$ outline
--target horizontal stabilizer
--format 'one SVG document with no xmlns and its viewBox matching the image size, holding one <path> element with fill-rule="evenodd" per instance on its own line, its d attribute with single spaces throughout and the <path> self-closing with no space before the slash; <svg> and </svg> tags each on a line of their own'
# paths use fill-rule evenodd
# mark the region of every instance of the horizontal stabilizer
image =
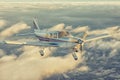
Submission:
<svg viewBox="0 0 120 80">
<path fill-rule="evenodd" d="M 26 33 L 24 34 L 16 34 L 16 36 L 35 36 L 35 33 Z"/>
</svg>

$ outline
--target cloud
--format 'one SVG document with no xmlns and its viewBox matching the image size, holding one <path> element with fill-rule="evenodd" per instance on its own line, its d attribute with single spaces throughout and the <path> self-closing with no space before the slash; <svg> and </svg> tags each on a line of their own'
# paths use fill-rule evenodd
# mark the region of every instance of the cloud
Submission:
<svg viewBox="0 0 120 80">
<path fill-rule="evenodd" d="M 0 57 L 4 56 L 5 54 L 5 53 L 1 48 L 0 50 Z"/>
<path fill-rule="evenodd" d="M 16 59 L 16 56 L 15 55 L 12 55 L 8 56 L 2 56 L 4 57 L 0 58 L 0 62 L 1 64 L 0 65 L 5 62 L 9 62 Z"/>
<path fill-rule="evenodd" d="M 113 32 L 114 32 L 120 27 L 118 26 L 113 26 L 115 27 L 111 27 L 104 29 L 98 30 L 94 30 L 89 32 L 90 36 L 92 34 L 96 35 L 97 34 L 113 34 Z"/>
<path fill-rule="evenodd" d="M 75 68 L 78 64 L 78 63 L 82 63 L 83 60 L 82 55 L 78 55 L 81 57 L 79 57 L 79 61 L 74 61 L 72 55 L 68 53 L 70 55 L 68 55 L 64 57 L 49 57 L 41 59 L 38 57 L 34 57 L 30 56 L 25 58 L 24 55 L 20 55 L 24 57 L 24 58 L 20 59 L 19 60 L 19 56 L 16 60 L 16 57 L 11 56 L 10 58 L 10 56 L 6 56 L 2 58 L 1 58 L 0 62 L 4 61 L 4 63 L 1 63 L 0 70 L 0 77 L 1 75 L 0 79 L 3 80 L 9 80 L 7 79 L 14 80 L 42 80 L 42 79 L 50 76 L 54 74 L 59 73 L 67 72 L 67 71 Z M 34 52 L 31 54 L 35 54 Z M 29 51 L 28 52 L 29 54 Z"/>
<path fill-rule="evenodd" d="M 10 55 L 4 55 L 4 56 L 0 58 L 0 80 L 9 80 L 7 79 L 14 80 L 41 80 L 45 78 L 50 77 L 52 75 L 66 72 L 73 69 L 77 67 L 77 65 L 85 61 L 84 60 L 83 54 L 77 54 L 77 55 L 79 58 L 79 60 L 77 61 L 74 60 L 71 54 L 73 53 L 65 52 L 69 55 L 63 56 L 58 56 L 56 57 L 51 55 L 53 52 L 56 53 L 58 52 L 56 48 L 52 48 L 50 51 L 49 48 L 46 48 L 45 51 L 45 55 L 44 57 L 40 56 L 39 51 L 39 50 L 43 49 L 41 47 L 29 46 L 22 46 L 22 47 L 15 49 L 22 52 L 21 53 L 19 56 L 17 56 L 13 53 L 15 52 L 9 54 L 12 54 Z M 18 23 L 8 28 L 1 32 L 1 36 L 4 38 L 9 37 L 18 32 L 24 29 L 26 29 L 27 25 L 28 24 L 22 23 Z M 51 28 L 49 29 L 52 30 L 59 30 L 64 28 L 64 24 L 60 24 Z M 87 70 L 87 68 L 82 68 L 83 70 Z M 0 51 L 4 53 L 6 52 L 2 51 Z M 12 52 L 12 50 L 10 51 Z"/>
<path fill-rule="evenodd" d="M 40 55 L 39 51 L 42 50 L 43 50 L 43 48 L 42 47 L 30 46 L 24 46 L 20 49 L 24 52 L 19 56 L 19 59 L 30 58 L 28 57 L 35 58 L 33 57 L 41 58 L 39 59 L 45 58 L 51 55 L 54 50 L 56 50 L 56 48 L 53 48 L 49 49 L 49 47 L 44 48 L 44 52 L 45 53 L 44 56 L 40 56 Z"/>
<path fill-rule="evenodd" d="M 99 68 L 101 69 L 95 72 L 96 74 L 96 75 L 101 77 L 106 75 L 106 76 L 110 74 L 111 73 L 115 72 L 115 69 L 110 69 L 106 70 Z"/>
<path fill-rule="evenodd" d="M 85 48 L 86 52 L 85 57 L 86 55 L 86 64 L 87 62 L 89 69 L 90 67 L 90 71 L 87 71 L 89 72 L 84 74 L 84 75 L 82 73 L 82 76 L 84 76 L 88 78 L 94 79 L 98 79 L 97 80 L 101 78 L 102 79 L 107 79 L 105 78 L 113 79 L 119 79 L 114 77 L 116 76 L 114 75 L 115 73 L 117 77 L 118 75 L 119 77 L 119 66 L 118 68 L 119 64 L 119 56 L 120 48 L 119 44 L 120 46 L 120 41 L 119 41 L 115 39 L 108 39 L 106 40 L 100 40 L 85 44 L 88 45 Z M 90 77 L 85 75 L 91 75 Z"/>
<path fill-rule="evenodd" d="M 113 49 L 109 54 L 109 58 L 111 58 L 117 55 L 118 54 L 117 49 Z"/>
<path fill-rule="evenodd" d="M 107 61 L 108 60 L 117 56 L 118 54 L 119 56 L 119 51 L 120 47 L 119 44 L 120 46 L 120 41 L 118 41 L 114 39 L 113 39 L 109 41 L 99 40 L 94 42 L 88 43 L 86 49 L 87 47 L 87 53 L 89 58 L 87 59 L 91 59 L 89 61 L 95 60 L 95 62 L 100 61 L 104 61 L 104 59 L 106 63 Z"/>
<path fill-rule="evenodd" d="M 5 39 L 4 38 L 12 36 L 14 34 L 19 32 L 20 31 L 28 28 L 28 25 L 22 22 L 15 24 L 1 32 L 0 33 L 1 39 Z"/>
<path fill-rule="evenodd" d="M 94 52 L 95 51 L 90 52 L 88 49 L 88 52 L 85 50 L 86 51 L 82 53 L 84 54 L 77 54 L 77 55 L 79 58 L 79 60 L 77 61 L 74 60 L 71 54 L 73 53 L 71 53 L 66 51 L 67 55 L 63 56 L 51 56 L 54 55 L 53 52 L 56 53 L 57 53 L 60 51 L 55 48 L 52 48 L 50 51 L 49 48 L 46 48 L 45 51 L 45 55 L 44 57 L 40 56 L 39 52 L 42 48 L 43 47 L 27 46 L 23 46 L 16 49 L 16 51 L 20 52 L 20 55 L 18 56 L 16 56 L 12 50 L 9 52 L 12 52 L 11 55 L 6 55 L 6 53 L 5 51 L 1 49 L 0 53 L 4 55 L 0 59 L 0 80 L 36 80 L 42 80 L 45 78 L 51 77 L 52 75 L 57 74 L 66 73 L 71 70 L 75 69 L 80 72 L 86 72 L 90 70 L 89 66 L 82 66 L 78 67 L 80 64 L 85 62 L 86 57 L 84 57 L 85 53 L 92 53 L 88 56 L 89 58 L 91 54 L 93 54 L 92 56 L 93 58 L 95 57 L 97 58 L 96 61 L 102 57 L 96 56 L 98 57 L 94 56 L 99 54 L 96 53 L 95 55 Z M 99 40 L 98 42 L 94 42 L 94 44 L 89 42 L 87 48 L 91 48 L 92 45 L 94 47 L 93 50 L 101 50 L 101 52 L 103 52 L 109 49 L 111 49 L 111 50 L 108 57 L 110 57 L 108 58 L 114 57 L 117 55 L 119 47 L 119 41 L 114 40 L 108 41 Z M 23 23 L 18 23 L 8 28 L 1 32 L 3 34 L 1 36 L 7 38 L 5 37 L 9 37 L 16 33 L 17 33 L 22 30 L 27 28 L 28 27 L 27 24 Z M 64 28 L 64 24 L 59 24 L 56 26 L 54 26 L 48 29 L 52 31 L 53 29 L 56 30 L 63 30 Z M 84 31 L 90 29 L 86 26 L 81 28 L 78 27 L 72 30 L 74 31 L 80 33 L 78 32 Z M 62 49 L 61 49 L 59 50 L 64 50 Z M 106 52 L 105 54 L 107 54 Z M 107 45 L 104 45 L 105 44 Z M 61 53 L 62 55 L 62 52 Z M 106 56 L 105 57 L 106 59 Z"/>
<path fill-rule="evenodd" d="M 79 26 L 78 27 L 72 30 L 71 32 L 77 33 L 81 32 L 85 32 L 89 30 L 89 27 L 87 26 L 81 26 L 83 27 Z"/>
<path fill-rule="evenodd" d="M 48 29 L 50 31 L 60 31 L 64 29 L 65 24 L 64 23 L 60 23 L 62 24 L 59 24 Z"/>
<path fill-rule="evenodd" d="M 82 66 L 78 68 L 77 71 L 83 72 L 87 71 L 85 72 L 89 71 L 90 68 L 87 66 Z"/>
<path fill-rule="evenodd" d="M 4 20 L 0 20 L 0 29 L 5 26 L 7 22 Z"/>
</svg>

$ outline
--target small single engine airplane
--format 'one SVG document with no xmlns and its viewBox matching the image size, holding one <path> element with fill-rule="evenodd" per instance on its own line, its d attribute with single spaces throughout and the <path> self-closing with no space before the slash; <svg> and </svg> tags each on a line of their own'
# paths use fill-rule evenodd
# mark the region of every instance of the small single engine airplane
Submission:
<svg viewBox="0 0 120 80">
<path fill-rule="evenodd" d="M 90 42 L 96 40 L 102 39 L 105 38 L 113 36 L 109 34 L 103 36 L 90 39 L 86 40 L 86 38 L 88 34 L 85 32 L 82 38 L 72 36 L 69 31 L 65 30 L 57 31 L 51 31 L 41 30 L 36 21 L 36 19 L 33 20 L 34 28 L 34 33 L 20 34 L 18 35 L 31 35 L 31 34 L 35 36 L 39 39 L 39 41 L 33 42 L 28 42 L 12 41 L 7 41 L 7 40 L 0 42 L 1 43 L 5 44 L 9 44 L 24 45 L 30 45 L 35 46 L 50 47 L 56 47 L 71 48 L 73 51 L 72 55 L 74 59 L 74 60 L 78 60 L 78 58 L 76 54 L 78 52 L 82 52 L 84 43 Z M 44 56 L 44 49 L 43 49 L 39 51 L 41 56 Z"/>
</svg>

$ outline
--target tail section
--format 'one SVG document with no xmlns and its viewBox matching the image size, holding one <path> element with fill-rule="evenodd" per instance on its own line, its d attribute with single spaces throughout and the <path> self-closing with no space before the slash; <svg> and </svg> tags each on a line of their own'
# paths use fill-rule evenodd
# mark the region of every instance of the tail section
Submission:
<svg viewBox="0 0 120 80">
<path fill-rule="evenodd" d="M 40 29 L 35 18 L 33 19 L 34 29 L 39 29 L 40 31 Z"/>
</svg>

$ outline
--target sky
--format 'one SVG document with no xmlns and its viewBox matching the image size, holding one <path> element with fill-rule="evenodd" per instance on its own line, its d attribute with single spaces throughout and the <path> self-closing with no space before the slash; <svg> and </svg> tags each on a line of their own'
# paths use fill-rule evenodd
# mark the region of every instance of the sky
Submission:
<svg viewBox="0 0 120 80">
<path fill-rule="evenodd" d="M 50 1 L 57 2 L 79 2 L 90 1 L 88 2 L 95 1 L 114 1 L 112 0 L 0 0 L 0 2 L 52 2 Z M 120 1 L 120 0 L 113 0 L 116 1 Z"/>
</svg>

